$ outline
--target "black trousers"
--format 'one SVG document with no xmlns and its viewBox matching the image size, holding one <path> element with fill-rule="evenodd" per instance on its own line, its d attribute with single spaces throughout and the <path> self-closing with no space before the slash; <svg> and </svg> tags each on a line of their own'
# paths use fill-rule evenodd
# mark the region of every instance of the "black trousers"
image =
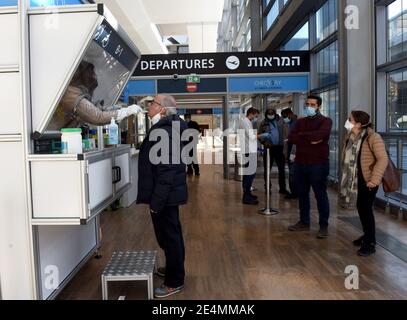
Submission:
<svg viewBox="0 0 407 320">
<path fill-rule="evenodd" d="M 183 238 L 181 224 L 179 218 L 179 206 L 167 206 L 160 213 L 151 213 L 155 233 L 159 246 L 162 248 L 165 254 L 166 261 L 165 272 L 165 279 L 164 284 L 171 288 L 175 288 L 184 285 L 185 271 L 184 267 L 185 253 L 184 241 Z"/>
<path fill-rule="evenodd" d="M 190 164 L 187 166 L 188 168 L 187 172 L 190 174 L 192 174 L 194 171 L 196 175 L 197 174 L 201 172 L 200 171 L 198 163 L 192 162 L 194 163 Z"/>
<path fill-rule="evenodd" d="M 364 240 L 367 244 L 371 244 L 376 242 L 375 229 L 375 219 L 373 209 L 374 202 L 378 191 L 378 187 L 370 190 L 367 186 L 365 181 L 362 177 L 358 177 L 358 187 L 357 208 L 361 223 L 363 228 L 364 236 Z"/>
<path fill-rule="evenodd" d="M 270 172 L 271 172 L 274 162 L 276 162 L 278 168 L 279 180 L 279 185 L 280 191 L 286 191 L 286 186 L 285 165 L 286 161 L 285 160 L 284 151 L 284 147 L 282 146 L 274 146 L 270 148 Z M 267 187 L 267 148 L 265 153 L 263 157 L 264 165 L 264 176 L 265 184 Z"/>
<path fill-rule="evenodd" d="M 191 173 L 195 172 L 195 174 L 199 174 L 200 172 L 197 155 L 198 155 L 197 147 L 196 146 L 190 151 L 189 156 L 192 157 L 193 161 L 191 164 L 188 164 L 187 169 L 188 174 L 193 174 Z"/>
</svg>

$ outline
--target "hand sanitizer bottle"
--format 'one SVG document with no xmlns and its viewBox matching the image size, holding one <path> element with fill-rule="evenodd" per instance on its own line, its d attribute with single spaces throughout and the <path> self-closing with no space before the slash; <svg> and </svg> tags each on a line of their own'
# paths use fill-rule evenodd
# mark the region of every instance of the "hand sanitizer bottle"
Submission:
<svg viewBox="0 0 407 320">
<path fill-rule="evenodd" d="M 108 127 L 108 144 L 111 145 L 118 145 L 119 143 L 118 125 L 115 122 L 114 118 L 112 118 L 111 121 L 110 125 Z"/>
</svg>

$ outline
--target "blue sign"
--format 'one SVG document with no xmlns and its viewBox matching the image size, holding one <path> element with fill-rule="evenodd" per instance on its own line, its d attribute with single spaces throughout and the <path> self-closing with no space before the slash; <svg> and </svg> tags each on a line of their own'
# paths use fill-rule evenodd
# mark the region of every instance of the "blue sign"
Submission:
<svg viewBox="0 0 407 320">
<path fill-rule="evenodd" d="M 78 5 L 83 4 L 85 3 L 81 0 L 31 0 L 30 2 L 30 6 L 33 7 L 42 7 L 53 6 L 74 5 Z M 5 6 L 17 6 L 18 2 L 18 0 L 0 0 L 0 7 Z"/>
<path fill-rule="evenodd" d="M 128 102 L 129 95 L 130 96 L 145 96 L 150 95 L 154 96 L 156 93 L 156 84 L 154 80 L 132 80 L 130 81 L 129 81 L 124 91 L 124 102 Z"/>
<path fill-rule="evenodd" d="M 5 1 L 0 1 L 0 7 L 5 6 L 17 6 L 17 2 L 19 1 L 16 0 L 3 0 Z"/>
<path fill-rule="evenodd" d="M 245 77 L 229 78 L 229 93 L 262 93 L 285 92 L 307 92 L 309 89 L 309 79 L 308 75 L 303 75 L 299 76 L 281 76 L 259 77 Z"/>
</svg>

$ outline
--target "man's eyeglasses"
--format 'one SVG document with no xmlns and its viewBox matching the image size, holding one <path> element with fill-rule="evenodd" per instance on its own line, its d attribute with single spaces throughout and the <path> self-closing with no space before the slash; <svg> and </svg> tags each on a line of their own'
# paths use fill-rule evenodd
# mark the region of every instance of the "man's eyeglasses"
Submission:
<svg viewBox="0 0 407 320">
<path fill-rule="evenodd" d="M 149 104 L 153 104 L 154 103 L 164 108 L 166 107 L 154 100 L 152 101 L 150 101 Z"/>
</svg>

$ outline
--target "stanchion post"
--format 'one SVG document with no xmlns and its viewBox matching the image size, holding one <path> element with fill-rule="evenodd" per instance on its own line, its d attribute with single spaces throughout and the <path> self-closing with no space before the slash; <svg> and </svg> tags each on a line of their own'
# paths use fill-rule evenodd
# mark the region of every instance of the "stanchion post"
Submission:
<svg viewBox="0 0 407 320">
<path fill-rule="evenodd" d="M 265 208 L 260 210 L 259 213 L 266 216 L 270 216 L 275 215 L 279 213 L 278 210 L 272 208 L 271 205 L 271 200 L 270 179 L 270 150 L 268 147 L 266 150 L 266 181 L 266 206 Z"/>
</svg>

